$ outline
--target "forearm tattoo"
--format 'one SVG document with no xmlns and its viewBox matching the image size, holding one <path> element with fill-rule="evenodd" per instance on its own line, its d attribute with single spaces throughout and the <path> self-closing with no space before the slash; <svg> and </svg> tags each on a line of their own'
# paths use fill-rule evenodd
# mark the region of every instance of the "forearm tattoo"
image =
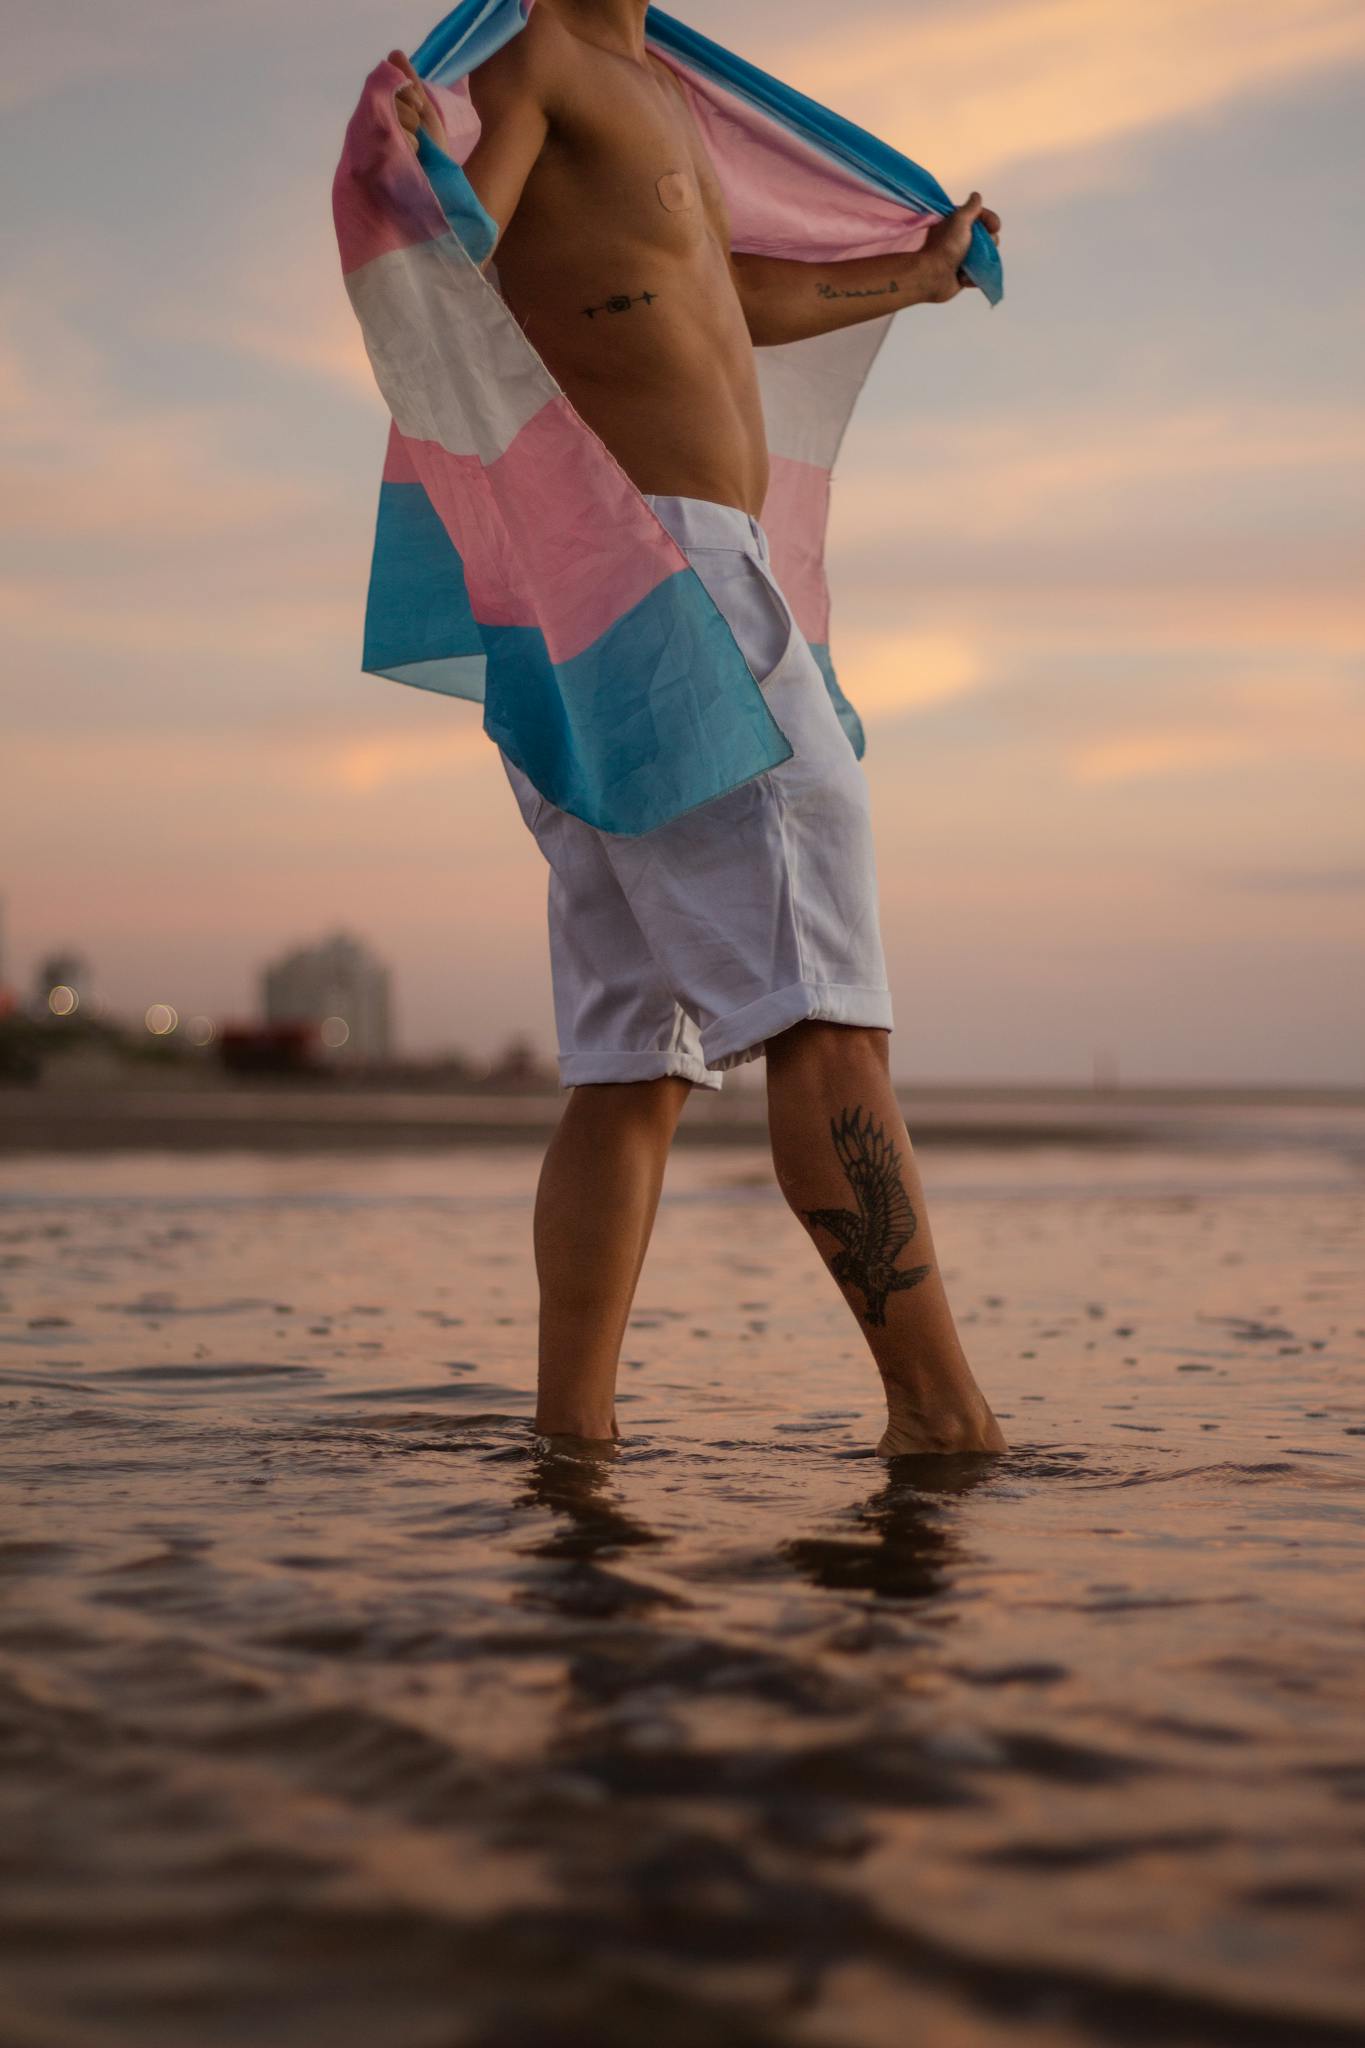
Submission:
<svg viewBox="0 0 1365 2048">
<path fill-rule="evenodd" d="M 823 281 L 816 284 L 817 295 L 827 300 L 893 295 L 899 294 L 899 284 L 895 279 L 891 279 L 884 285 L 860 288 L 840 288 Z"/>
<path fill-rule="evenodd" d="M 591 319 L 598 313 L 622 313 L 630 311 L 637 304 L 651 305 L 659 295 L 647 290 L 635 296 L 623 294 L 613 295 L 599 305 L 583 307 L 582 311 L 585 316 Z"/>
<path fill-rule="evenodd" d="M 829 1263 L 840 1285 L 859 1288 L 865 1298 L 864 1319 L 871 1326 L 884 1326 L 889 1295 L 918 1285 L 933 1270 L 929 1263 L 901 1270 L 895 1262 L 917 1232 L 918 1221 L 904 1186 L 898 1152 L 869 1112 L 864 1122 L 860 1106 L 830 1124 L 834 1147 L 857 1202 L 857 1209 L 816 1209 L 803 1212 L 810 1229 L 824 1229 L 837 1238 L 841 1247 Z"/>
</svg>

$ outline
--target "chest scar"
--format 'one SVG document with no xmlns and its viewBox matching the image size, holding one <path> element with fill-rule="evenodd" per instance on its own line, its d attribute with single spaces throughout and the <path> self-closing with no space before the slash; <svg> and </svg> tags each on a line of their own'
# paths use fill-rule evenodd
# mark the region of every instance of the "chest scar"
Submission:
<svg viewBox="0 0 1365 2048">
<path fill-rule="evenodd" d="M 656 182 L 656 192 L 662 207 L 671 212 L 683 212 L 691 209 L 696 203 L 692 184 L 682 171 L 670 170 L 662 175 Z"/>
</svg>

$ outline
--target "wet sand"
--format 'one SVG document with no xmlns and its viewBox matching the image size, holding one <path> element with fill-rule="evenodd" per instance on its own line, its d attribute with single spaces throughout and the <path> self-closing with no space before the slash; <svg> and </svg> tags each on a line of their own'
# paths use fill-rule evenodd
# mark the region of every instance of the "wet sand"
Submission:
<svg viewBox="0 0 1365 2048">
<path fill-rule="evenodd" d="M 626 1349 L 619 1456 L 608 1464 L 547 1454 L 532 1436 L 531 1149 L 467 1149 L 444 1156 L 14 1158 L 0 1170 L 0 2036 L 5 2048 L 456 2048 L 697 2048 L 953 2048 L 1101 2042 L 1359 2043 L 1365 2023 L 1365 1641 L 1360 1583 L 1365 1550 L 1365 1203 L 1351 1163 L 1285 1144 L 1245 1154 L 919 1148 L 941 1254 L 968 1347 L 1014 1445 L 997 1463 L 879 1465 L 875 1384 L 850 1321 L 752 1149 L 714 1146 L 678 1156 Z"/>
</svg>

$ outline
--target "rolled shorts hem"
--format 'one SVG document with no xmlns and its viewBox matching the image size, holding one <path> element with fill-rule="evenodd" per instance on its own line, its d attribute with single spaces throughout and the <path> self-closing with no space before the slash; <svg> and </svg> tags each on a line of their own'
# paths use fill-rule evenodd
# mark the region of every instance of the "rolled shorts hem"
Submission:
<svg viewBox="0 0 1365 2048">
<path fill-rule="evenodd" d="M 679 1052 L 659 1050 L 637 1052 L 623 1051 L 560 1052 L 558 1062 L 561 1087 L 568 1088 L 583 1085 L 639 1082 L 668 1077 L 677 1077 L 696 1085 L 715 1090 L 722 1086 L 719 1075 L 708 1071 L 702 1061 Z"/>
<path fill-rule="evenodd" d="M 889 1030 L 893 1024 L 890 990 L 843 985 L 801 982 L 771 993 L 730 1016 L 716 1020 L 700 1034 L 706 1066 L 717 1073 L 762 1056 L 767 1041 L 800 1022 L 816 1020 Z"/>
</svg>

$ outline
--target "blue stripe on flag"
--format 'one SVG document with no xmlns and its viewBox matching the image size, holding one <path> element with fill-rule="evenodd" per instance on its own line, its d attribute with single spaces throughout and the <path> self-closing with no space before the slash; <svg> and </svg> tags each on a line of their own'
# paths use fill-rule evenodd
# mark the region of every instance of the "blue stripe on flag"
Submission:
<svg viewBox="0 0 1365 2048">
<path fill-rule="evenodd" d="M 366 617 L 362 666 L 366 672 L 392 676 L 397 669 L 430 668 L 431 672 L 397 678 L 479 701 L 478 672 L 465 664 L 484 653 L 483 640 L 470 607 L 462 561 L 420 482 L 385 482 L 381 486 Z"/>
<path fill-rule="evenodd" d="M 429 33 L 410 59 L 418 76 L 438 84 L 448 84 L 466 77 L 522 29 L 529 15 L 529 7 L 520 0 L 463 0 Z"/>
<path fill-rule="evenodd" d="M 418 134 L 418 159 L 450 228 L 473 262 L 481 266 L 492 253 L 497 243 L 499 231 L 497 224 L 484 208 L 462 167 L 433 141 L 423 128 Z"/>
<path fill-rule="evenodd" d="M 483 626 L 482 637 L 488 658 L 484 728 L 554 805 L 607 832 L 636 836 L 724 793 L 790 758 L 792 749 L 770 711 L 728 626 L 692 569 L 681 569 L 661 583 L 586 650 L 566 662 L 552 664 L 541 631 L 531 627 Z"/>
</svg>

